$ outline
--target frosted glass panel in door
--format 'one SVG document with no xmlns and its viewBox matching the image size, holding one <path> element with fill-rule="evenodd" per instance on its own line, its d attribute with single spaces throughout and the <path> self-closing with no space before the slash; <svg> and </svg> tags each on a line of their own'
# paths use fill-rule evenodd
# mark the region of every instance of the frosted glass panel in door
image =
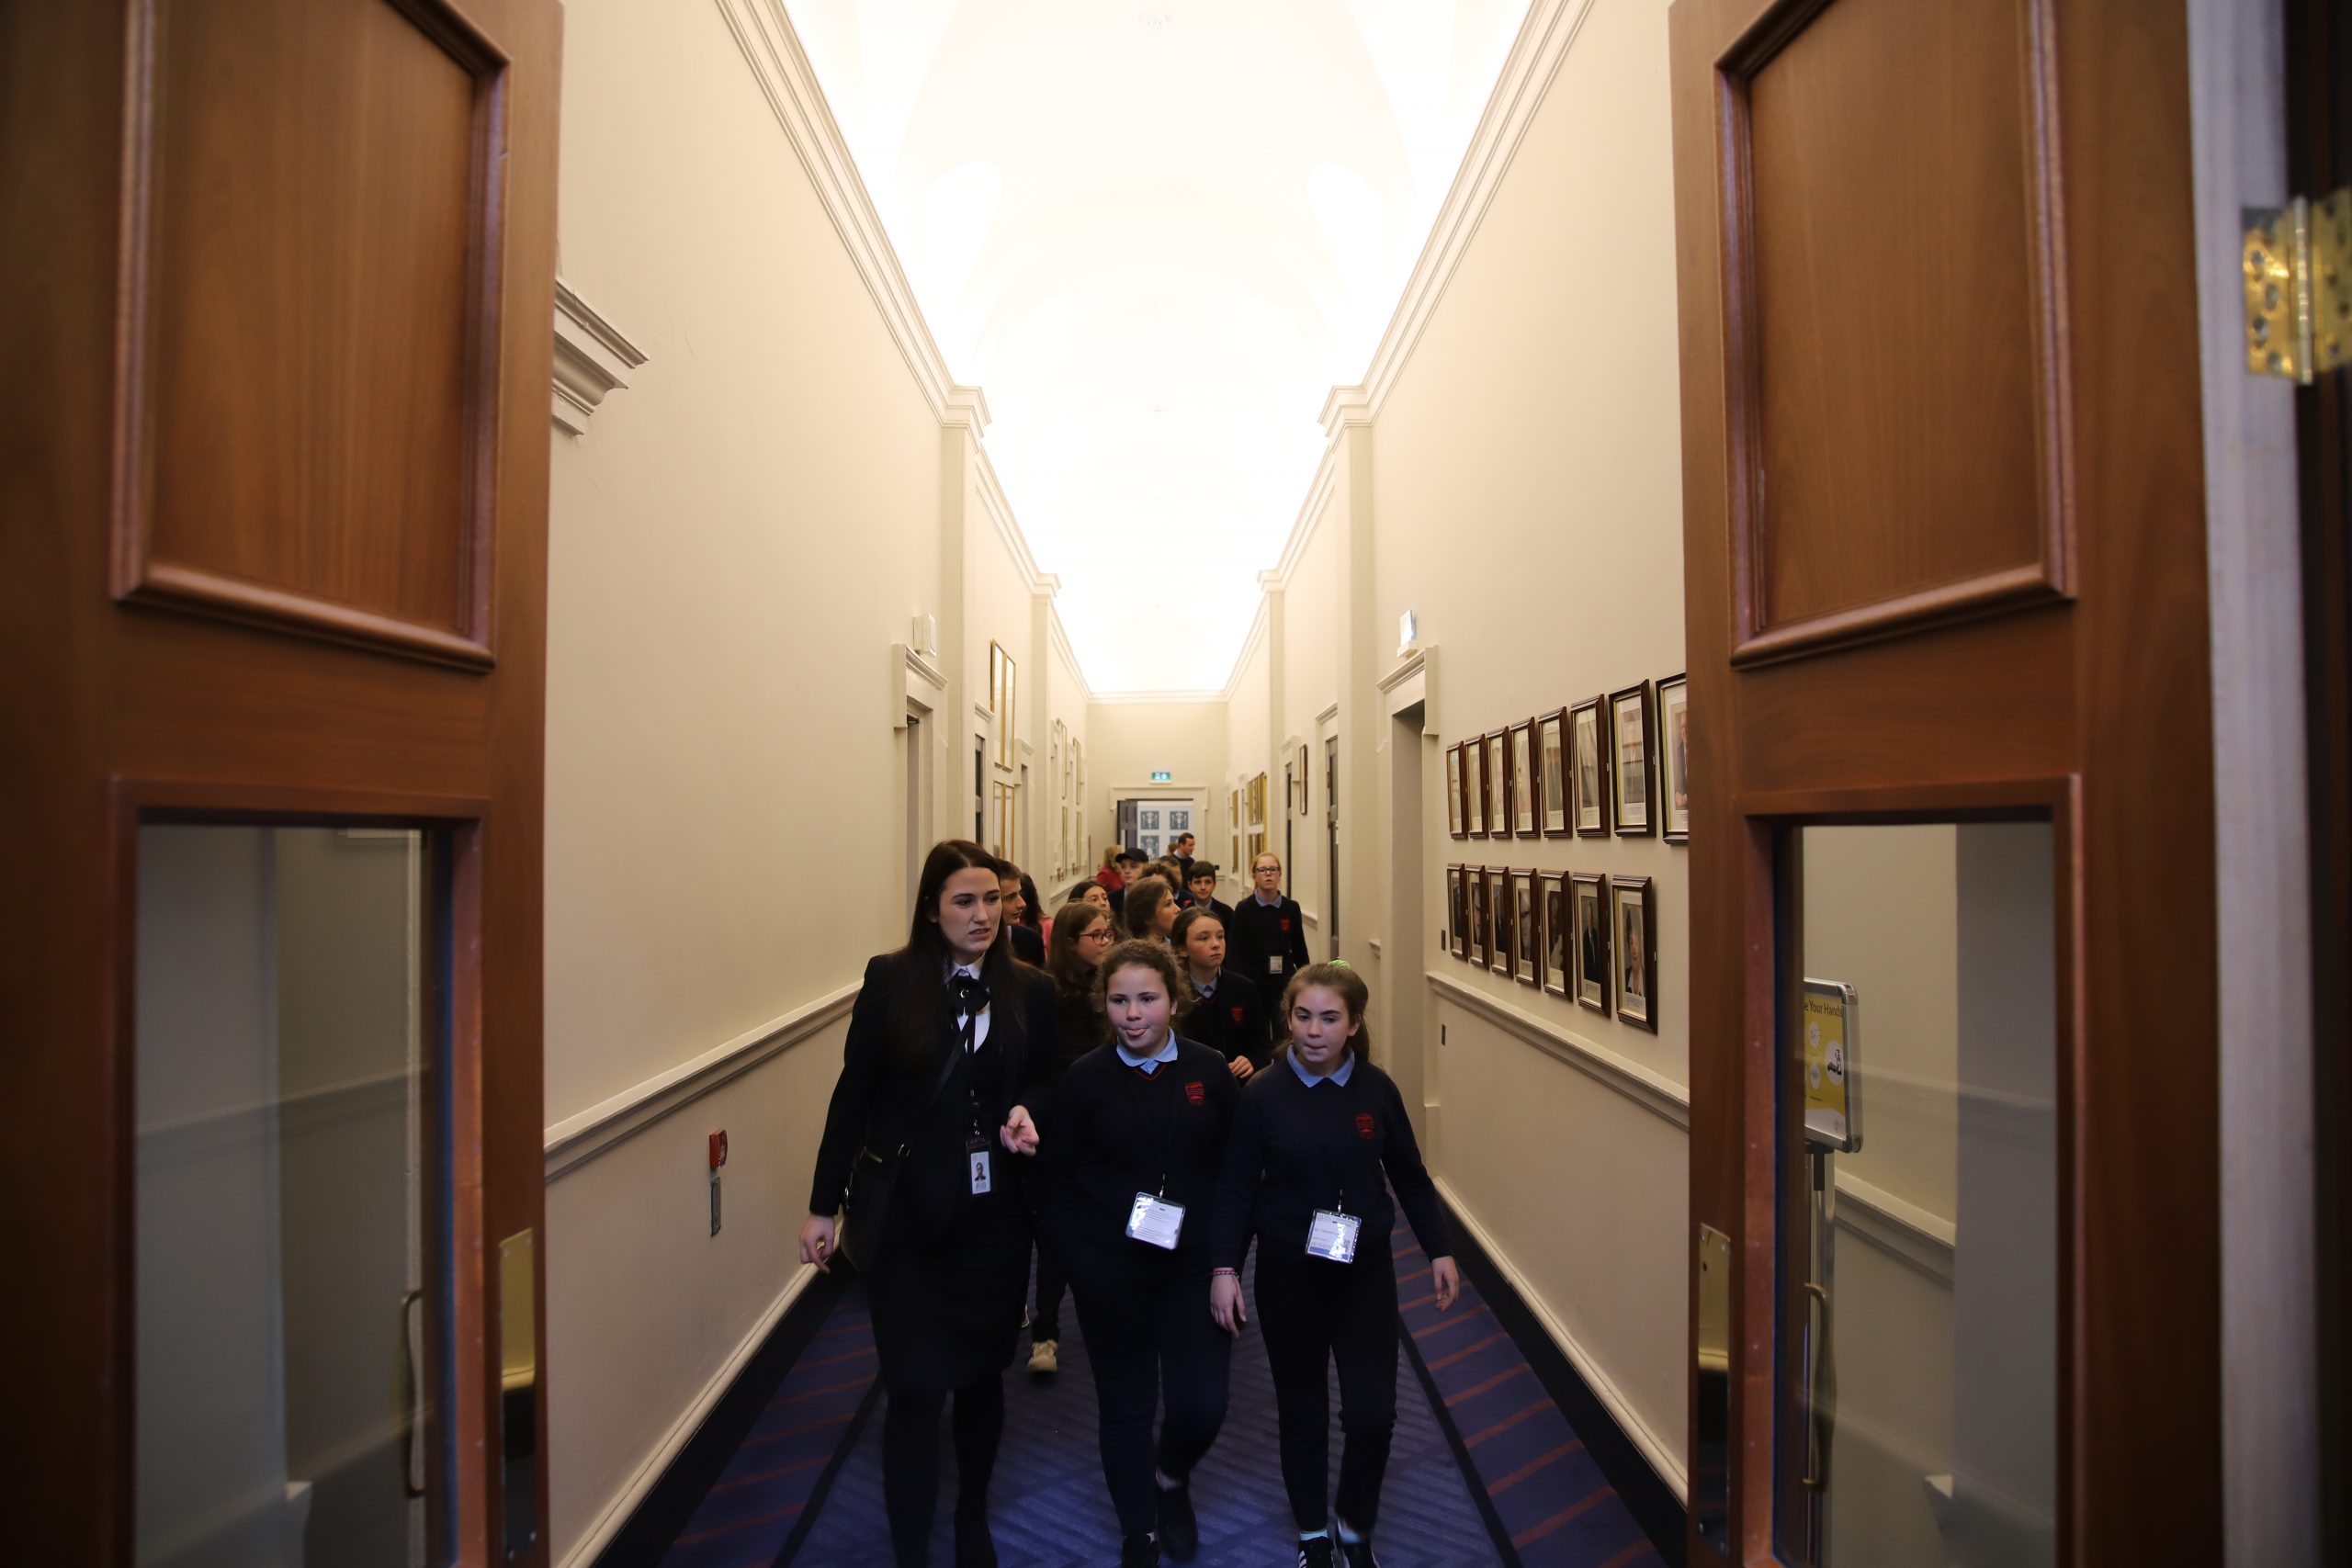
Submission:
<svg viewBox="0 0 2352 1568">
<path fill-rule="evenodd" d="M 435 1380 L 426 1363 L 430 1240 L 437 1232 L 426 1150 L 435 1145 L 434 1055 L 424 835 L 408 830 L 204 824 L 143 826 L 139 841 L 134 1122 L 136 1134 L 136 1562 L 148 1568 L 421 1568 L 429 1560 L 424 1495 L 435 1476 L 424 1435 Z"/>
</svg>

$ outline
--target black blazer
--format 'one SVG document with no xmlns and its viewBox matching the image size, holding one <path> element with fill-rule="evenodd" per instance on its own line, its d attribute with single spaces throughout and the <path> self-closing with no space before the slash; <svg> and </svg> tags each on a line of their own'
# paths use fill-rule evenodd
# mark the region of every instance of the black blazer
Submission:
<svg viewBox="0 0 2352 1568">
<path fill-rule="evenodd" d="M 1044 973 L 1012 963 L 990 998 L 989 1032 L 981 1048 L 957 1067 L 945 1090 L 931 1099 L 939 1064 L 959 1045 L 953 1018 L 944 1016 L 929 1062 L 918 1072 L 899 1066 L 891 1033 L 890 1001 L 907 983 L 945 984 L 944 972 L 907 976 L 909 963 L 931 970 L 935 961 L 901 952 L 871 958 L 849 1022 L 842 1069 L 831 1096 L 812 1181 L 809 1213 L 830 1216 L 839 1211 L 859 1149 L 868 1146 L 888 1157 L 903 1145 L 908 1151 L 891 1204 L 888 1231 L 900 1235 L 902 1224 L 929 1236 L 943 1234 L 970 1192 L 964 1153 L 971 1120 L 968 1089 L 978 1085 L 984 1132 L 992 1136 L 1012 1107 L 1047 1092 L 1039 1079 L 1057 1064 L 1054 991 Z"/>
</svg>

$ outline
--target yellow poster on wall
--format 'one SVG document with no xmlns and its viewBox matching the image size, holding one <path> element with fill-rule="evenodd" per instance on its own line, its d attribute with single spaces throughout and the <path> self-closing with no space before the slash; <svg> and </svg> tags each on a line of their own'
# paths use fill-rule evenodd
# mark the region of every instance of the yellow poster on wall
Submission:
<svg viewBox="0 0 2352 1568">
<path fill-rule="evenodd" d="M 1807 1140 L 1841 1152 L 1853 1152 L 1860 1147 L 1861 1129 L 1856 1053 L 1858 1043 L 1857 998 L 1853 987 L 1838 982 L 1807 978 L 1803 982 L 1799 1024 Z"/>
</svg>

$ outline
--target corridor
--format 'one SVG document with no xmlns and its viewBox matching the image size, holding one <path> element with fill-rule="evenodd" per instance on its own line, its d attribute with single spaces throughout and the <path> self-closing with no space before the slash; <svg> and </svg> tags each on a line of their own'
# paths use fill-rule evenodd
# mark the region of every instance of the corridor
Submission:
<svg viewBox="0 0 2352 1568">
<path fill-rule="evenodd" d="M 1427 1568 L 1646 1568 L 1663 1562 L 1475 1285 L 1442 1315 L 1428 1298 L 1429 1265 L 1400 1220 L 1394 1240 L 1406 1360 L 1378 1542 L 1385 1560 Z M 659 1559 L 662 1568 L 870 1568 L 884 1533 L 879 1446 L 880 1402 L 861 1287 L 848 1282 Z M 1010 1375 L 1006 1436 L 992 1486 L 994 1535 L 1003 1568 L 1088 1568 L 1113 1557 L 1118 1535 L 1095 1451 L 1093 1394 L 1081 1337 L 1064 1340 L 1059 1371 L 1048 1380 Z M 1252 1328 L 1236 1344 L 1230 1411 L 1217 1443 L 1194 1476 L 1204 1568 L 1289 1567 L 1295 1537 L 1276 1464 L 1272 1393 L 1261 1344 Z M 944 1507 L 935 1531 L 933 1562 L 952 1562 L 952 1534 Z"/>
</svg>

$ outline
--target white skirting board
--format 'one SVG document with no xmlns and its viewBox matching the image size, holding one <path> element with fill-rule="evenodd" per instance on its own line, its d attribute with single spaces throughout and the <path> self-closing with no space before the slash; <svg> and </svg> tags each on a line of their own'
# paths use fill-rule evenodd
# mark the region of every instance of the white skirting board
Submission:
<svg viewBox="0 0 2352 1568">
<path fill-rule="evenodd" d="M 1641 1419 L 1609 1376 L 1560 1322 L 1493 1236 L 1472 1215 L 1445 1179 L 1431 1175 L 1453 1215 L 1507 1280 L 1619 1427 L 1682 1503 L 1688 1505 L 1687 1471 L 1672 1448 Z"/>
<path fill-rule="evenodd" d="M 601 1510 L 592 1527 L 561 1559 L 558 1568 L 587 1568 L 624 1525 L 776 1326 L 817 1275 L 813 1266 L 802 1265 L 708 1382 L 674 1421 L 627 1483 Z"/>
</svg>

